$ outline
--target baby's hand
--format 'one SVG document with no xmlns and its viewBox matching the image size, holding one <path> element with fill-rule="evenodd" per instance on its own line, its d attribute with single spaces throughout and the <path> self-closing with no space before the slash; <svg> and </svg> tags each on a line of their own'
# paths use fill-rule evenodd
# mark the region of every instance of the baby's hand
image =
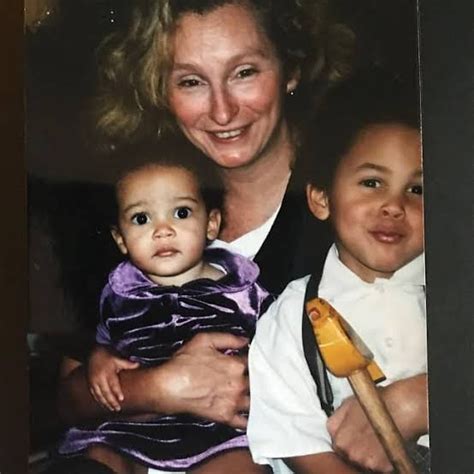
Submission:
<svg viewBox="0 0 474 474">
<path fill-rule="evenodd" d="M 121 370 L 127 370 L 139 368 L 138 362 L 132 362 L 126 359 L 121 358 L 114 354 L 111 350 L 104 346 L 97 345 L 93 350 L 88 361 L 87 374 L 90 392 L 96 401 L 104 407 L 112 411 L 120 411 L 121 407 L 120 403 L 124 398 L 119 379 L 118 374 Z"/>
</svg>

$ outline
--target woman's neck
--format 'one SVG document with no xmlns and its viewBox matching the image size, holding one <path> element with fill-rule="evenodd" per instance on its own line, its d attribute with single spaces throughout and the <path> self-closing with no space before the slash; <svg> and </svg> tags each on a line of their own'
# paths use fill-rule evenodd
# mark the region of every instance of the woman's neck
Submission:
<svg viewBox="0 0 474 474">
<path fill-rule="evenodd" d="M 278 208 L 284 196 L 290 175 L 291 166 L 294 159 L 294 149 L 286 126 L 282 126 L 279 140 L 255 161 L 244 167 L 222 170 L 222 175 L 226 189 L 226 193 L 224 205 L 224 225 L 219 237 L 223 240 L 230 242 L 250 231 L 260 226 L 270 218 Z"/>
</svg>

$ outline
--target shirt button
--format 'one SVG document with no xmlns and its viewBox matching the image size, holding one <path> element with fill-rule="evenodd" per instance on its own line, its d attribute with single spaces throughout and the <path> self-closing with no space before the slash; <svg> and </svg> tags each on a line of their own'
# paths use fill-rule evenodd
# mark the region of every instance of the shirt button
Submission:
<svg viewBox="0 0 474 474">
<path fill-rule="evenodd" d="M 380 293 L 384 293 L 385 289 L 384 291 L 384 286 L 381 284 L 376 284 L 376 290 Z"/>
<path fill-rule="evenodd" d="M 388 336 L 385 340 L 385 343 L 387 347 L 391 348 L 393 345 L 393 338 L 389 337 Z"/>
</svg>

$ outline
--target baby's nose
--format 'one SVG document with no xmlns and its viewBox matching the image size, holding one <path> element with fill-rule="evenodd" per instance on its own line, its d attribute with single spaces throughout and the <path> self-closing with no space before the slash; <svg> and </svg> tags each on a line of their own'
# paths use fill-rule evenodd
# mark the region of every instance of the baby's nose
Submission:
<svg viewBox="0 0 474 474">
<path fill-rule="evenodd" d="M 175 233 L 172 227 L 166 222 L 161 222 L 156 225 L 154 233 L 154 237 L 157 238 L 163 238 L 171 236 Z"/>
</svg>

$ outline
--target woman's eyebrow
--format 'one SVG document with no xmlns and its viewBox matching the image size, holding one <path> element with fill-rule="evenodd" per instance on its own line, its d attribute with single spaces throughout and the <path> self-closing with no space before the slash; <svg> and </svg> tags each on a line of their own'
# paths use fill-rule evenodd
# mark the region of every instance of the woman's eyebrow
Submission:
<svg viewBox="0 0 474 474">
<path fill-rule="evenodd" d="M 237 63 L 241 61 L 250 61 L 254 59 L 260 58 L 267 59 L 270 57 L 264 50 L 260 49 L 252 49 L 243 53 L 227 58 L 230 61 Z M 186 71 L 198 69 L 202 66 L 191 62 L 174 62 L 172 68 L 172 72 L 181 71 Z"/>
</svg>

